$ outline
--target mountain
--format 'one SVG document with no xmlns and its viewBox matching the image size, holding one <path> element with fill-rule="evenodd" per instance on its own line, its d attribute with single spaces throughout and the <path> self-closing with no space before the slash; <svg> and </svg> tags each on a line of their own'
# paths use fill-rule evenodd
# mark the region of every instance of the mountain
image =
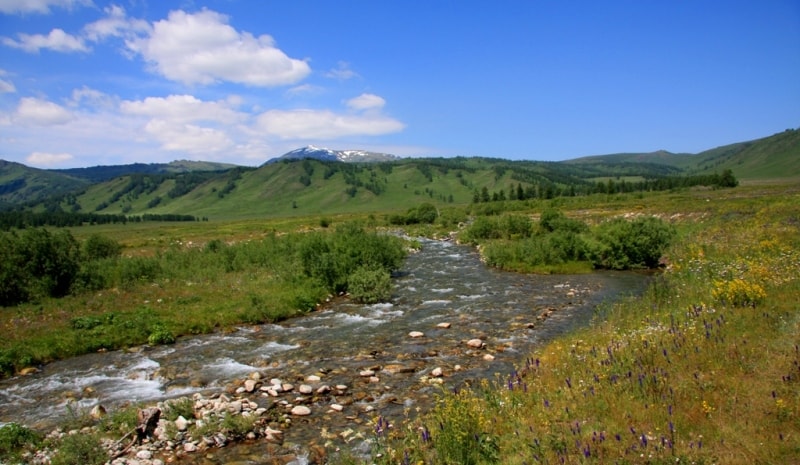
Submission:
<svg viewBox="0 0 800 465">
<path fill-rule="evenodd" d="M 0 160 L 0 204 L 4 207 L 32 202 L 42 201 L 55 195 L 63 194 L 84 188 L 89 185 L 89 181 L 68 174 L 33 168 L 18 163 Z"/>
<path fill-rule="evenodd" d="M 800 129 L 788 129 L 764 138 L 721 146 L 695 154 L 677 154 L 662 150 L 648 153 L 623 153 L 583 157 L 563 162 L 604 171 L 626 169 L 630 171 L 648 166 L 657 167 L 672 174 L 695 175 L 713 174 L 730 169 L 737 178 L 744 180 L 775 179 L 800 176 Z"/>
<path fill-rule="evenodd" d="M 138 163 L 122 165 L 102 165 L 85 168 L 57 169 L 49 170 L 55 173 L 62 173 L 72 177 L 86 180 L 92 183 L 101 182 L 113 179 L 117 177 L 122 176 L 139 173 L 145 174 L 166 173 L 183 173 L 197 171 L 224 171 L 237 167 L 237 165 L 213 162 L 182 160 L 179 160 L 168 163 L 149 163 L 151 164 Z"/>
<path fill-rule="evenodd" d="M 309 159 L 313 159 L 323 161 L 335 161 L 351 163 L 368 162 L 381 162 L 398 160 L 400 157 L 394 155 L 360 150 L 334 150 L 326 148 L 319 148 L 311 145 L 288 152 L 281 156 L 268 161 L 267 164 L 286 160 Z"/>
<path fill-rule="evenodd" d="M 170 164 L 141 164 L 52 171 L 30 168 L 20 164 L 0 161 L 0 209 L 23 208 L 28 211 L 69 212 L 136 215 L 188 215 L 217 218 L 260 218 L 314 214 L 328 215 L 353 212 L 402 212 L 423 202 L 439 205 L 472 203 L 476 195 L 512 199 L 524 191 L 525 198 L 548 198 L 606 192 L 610 189 L 655 189 L 689 187 L 696 184 L 682 183 L 681 179 L 701 183 L 730 168 L 737 179 L 753 181 L 784 178 L 800 179 L 800 130 L 788 130 L 760 139 L 727 145 L 695 154 L 678 154 L 662 151 L 647 153 L 621 153 L 554 162 L 472 157 L 433 158 L 404 158 L 361 151 L 340 151 L 307 147 L 290 152 L 259 167 L 239 167 L 199 162 L 174 162 Z"/>
</svg>

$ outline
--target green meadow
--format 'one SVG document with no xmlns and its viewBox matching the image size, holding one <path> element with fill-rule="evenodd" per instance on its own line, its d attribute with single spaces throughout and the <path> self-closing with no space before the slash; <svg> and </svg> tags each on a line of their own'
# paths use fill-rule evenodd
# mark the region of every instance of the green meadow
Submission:
<svg viewBox="0 0 800 465">
<path fill-rule="evenodd" d="M 400 267 L 408 244 L 383 233 L 401 228 L 411 235 L 443 237 L 452 233 L 479 248 L 490 265 L 525 272 L 588 272 L 595 268 L 661 267 L 646 293 L 598 307 L 592 326 L 559 339 L 522 358 L 516 370 L 473 385 L 442 391 L 435 409 L 396 418 L 375 417 L 373 463 L 487 464 L 582 463 L 792 463 L 800 460 L 800 319 L 800 183 L 788 182 L 748 183 L 729 189 L 704 188 L 442 205 L 432 223 L 412 221 L 419 209 L 175 223 L 148 222 L 68 228 L 82 263 L 79 285 L 62 298 L 34 293 L 32 300 L 2 309 L 0 322 L 6 335 L 0 343 L 0 362 L 6 374 L 81 353 L 172 342 L 175 338 L 288 318 L 307 313 L 330 296 L 344 291 L 363 301 L 381 300 L 389 272 Z M 626 262 L 614 266 L 618 240 L 632 235 L 655 237 L 643 250 L 659 249 L 658 257 L 630 254 Z M 36 443 L 26 430 L 2 429 L 0 451 Z M 118 253 L 89 260 L 87 253 L 105 243 L 118 246 Z M 330 452 L 333 463 L 359 463 L 348 452 Z M 543 246 L 564 252 L 533 260 Z M 640 222 L 644 229 L 625 229 Z"/>
</svg>

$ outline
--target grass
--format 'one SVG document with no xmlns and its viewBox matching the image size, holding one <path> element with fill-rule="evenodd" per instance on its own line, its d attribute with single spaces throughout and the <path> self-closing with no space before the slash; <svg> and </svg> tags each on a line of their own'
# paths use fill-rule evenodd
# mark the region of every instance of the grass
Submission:
<svg viewBox="0 0 800 465">
<path fill-rule="evenodd" d="M 554 341 L 529 356 L 518 369 L 497 380 L 486 380 L 456 392 L 443 392 L 436 409 L 418 418 L 397 419 L 393 428 L 375 438 L 381 453 L 375 463 L 492 463 L 515 464 L 554 463 L 682 463 L 771 464 L 800 462 L 800 312 L 800 198 L 794 185 L 788 191 L 751 189 L 712 193 L 707 203 L 680 203 L 684 220 L 675 220 L 682 237 L 668 251 L 669 266 L 643 296 L 620 301 L 598 310 L 596 322 L 589 328 Z M 646 208 L 666 216 L 678 215 L 675 197 L 662 196 Z M 680 196 L 698 196 L 687 191 Z"/>
</svg>

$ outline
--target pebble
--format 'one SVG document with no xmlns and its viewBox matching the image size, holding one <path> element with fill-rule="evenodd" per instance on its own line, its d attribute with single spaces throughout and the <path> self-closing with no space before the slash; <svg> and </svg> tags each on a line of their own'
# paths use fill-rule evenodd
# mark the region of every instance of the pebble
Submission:
<svg viewBox="0 0 800 465">
<path fill-rule="evenodd" d="M 313 391 L 313 387 L 309 385 L 305 384 L 303 384 L 299 386 L 298 391 L 302 394 L 307 395 L 312 393 Z"/>
<path fill-rule="evenodd" d="M 437 378 L 443 376 L 443 371 L 441 367 L 436 367 L 431 371 L 430 375 Z"/>
<path fill-rule="evenodd" d="M 451 327 L 451 323 L 447 322 L 437 323 L 437 327 L 443 329 L 448 329 Z"/>
<path fill-rule="evenodd" d="M 474 348 L 482 348 L 484 344 L 482 340 L 477 338 L 467 341 L 467 345 Z"/>
<path fill-rule="evenodd" d="M 411 331 L 408 335 L 409 337 L 414 338 L 419 338 L 424 336 L 424 333 L 419 331 Z"/>
<path fill-rule="evenodd" d="M 307 416 L 311 414 L 311 409 L 305 406 L 299 405 L 298 406 L 294 406 L 291 410 L 291 414 L 297 416 Z"/>
<path fill-rule="evenodd" d="M 142 460 L 150 460 L 152 457 L 152 452 L 148 450 L 141 450 L 136 453 L 136 458 Z"/>
</svg>

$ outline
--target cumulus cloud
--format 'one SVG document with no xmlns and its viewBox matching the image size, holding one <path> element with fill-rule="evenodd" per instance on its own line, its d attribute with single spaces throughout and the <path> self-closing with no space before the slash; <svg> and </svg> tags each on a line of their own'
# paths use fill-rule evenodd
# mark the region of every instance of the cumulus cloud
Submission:
<svg viewBox="0 0 800 465">
<path fill-rule="evenodd" d="M 169 79 L 186 84 L 210 84 L 221 81 L 227 81 L 256 86 L 274 86 L 294 84 L 307 76 L 311 69 L 305 61 L 291 58 L 275 46 L 273 39 L 269 35 L 254 36 L 247 32 L 239 32 L 229 25 L 227 16 L 206 9 L 193 14 L 178 10 L 170 12 L 167 19 L 154 22 L 151 34 L 126 41 L 129 48 L 143 57 L 156 72 Z"/>
<path fill-rule="evenodd" d="M 205 154 L 219 152 L 233 147 L 234 143 L 224 132 L 216 129 L 189 124 L 182 124 L 155 119 L 148 122 L 145 127 L 146 132 L 161 142 L 161 148 L 170 151 L 186 152 L 192 154 Z"/>
<path fill-rule="evenodd" d="M 374 110 L 381 109 L 386 103 L 384 99 L 374 94 L 364 93 L 347 101 L 346 103 L 349 108 L 356 110 Z"/>
<path fill-rule="evenodd" d="M 66 153 L 54 153 L 34 152 L 25 158 L 30 165 L 45 166 L 52 166 L 61 164 L 73 160 L 73 155 Z"/>
<path fill-rule="evenodd" d="M 362 135 L 378 135 L 392 133 L 401 131 L 404 127 L 402 123 L 387 116 L 371 114 L 340 114 L 327 110 L 270 110 L 258 116 L 258 126 L 268 134 L 284 139 L 333 139 L 347 136 Z"/>
<path fill-rule="evenodd" d="M 177 123 L 182 123 L 194 121 L 214 121 L 222 123 L 235 123 L 244 117 L 230 106 L 239 103 L 238 98 L 231 98 L 225 101 L 212 102 L 202 101 L 191 95 L 171 95 L 165 98 L 159 97 L 150 97 L 137 101 L 122 101 L 120 108 L 124 113 L 161 119 Z"/>
<path fill-rule="evenodd" d="M 2 37 L 3 44 L 10 47 L 21 49 L 30 53 L 37 53 L 42 49 L 48 49 L 60 52 L 85 52 L 89 50 L 81 38 L 67 33 L 61 29 L 57 28 L 51 31 L 48 35 L 36 34 L 28 34 L 22 33 L 18 34 L 18 40 L 6 37 Z"/>
<path fill-rule="evenodd" d="M 14 120 L 24 124 L 38 126 L 48 126 L 64 124 L 73 119 L 73 114 L 63 107 L 53 102 L 31 97 L 27 97 L 21 99 L 14 116 Z"/>
<path fill-rule="evenodd" d="M 135 38 L 137 34 L 147 33 L 151 30 L 149 24 L 146 20 L 128 18 L 124 7 L 113 5 L 104 9 L 106 17 L 85 26 L 83 32 L 87 39 L 94 41 L 99 41 L 108 37 L 121 37 L 131 39 Z"/>
<path fill-rule="evenodd" d="M 32 13 L 47 14 L 51 12 L 51 7 L 57 7 L 71 9 L 77 6 L 88 6 L 92 5 L 92 0 L 0 0 L 0 12 L 8 14 L 25 13 Z"/>
</svg>

